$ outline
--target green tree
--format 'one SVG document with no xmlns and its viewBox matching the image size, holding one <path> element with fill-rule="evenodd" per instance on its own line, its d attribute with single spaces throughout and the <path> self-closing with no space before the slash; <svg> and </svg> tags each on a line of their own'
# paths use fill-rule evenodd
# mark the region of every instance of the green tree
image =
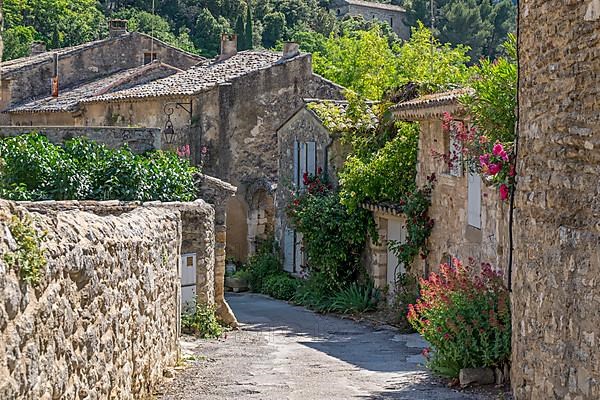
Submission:
<svg viewBox="0 0 600 400">
<path fill-rule="evenodd" d="M 245 29 L 244 21 L 242 16 L 238 16 L 236 21 L 235 30 L 236 35 L 237 33 L 238 43 L 238 50 L 246 50 L 246 43 L 247 43 L 245 35 L 246 34 Z"/>
<path fill-rule="evenodd" d="M 218 21 L 206 7 L 200 13 L 196 22 L 194 33 L 192 39 L 194 43 L 201 51 L 205 55 L 209 57 L 217 55 L 220 50 L 220 38 L 222 33 L 228 31 L 230 28 L 226 20 L 221 17 Z"/>
<path fill-rule="evenodd" d="M 245 48 L 248 49 L 253 49 L 254 47 L 254 34 L 253 19 L 252 12 L 250 6 L 248 6 L 247 9 L 245 29 L 245 36 L 244 34 L 245 42 Z"/>
<path fill-rule="evenodd" d="M 33 28 L 36 33 L 35 40 L 40 40 L 46 43 L 49 49 L 75 45 L 88 41 L 99 39 L 107 29 L 104 17 L 98 8 L 96 0 L 4 0 L 5 27 L 7 30 L 20 26 Z M 8 53 L 18 53 L 9 48 Z M 24 31 L 20 30 L 19 35 L 23 36 Z"/>
<path fill-rule="evenodd" d="M 266 15 L 263 22 L 264 24 L 264 28 L 262 37 L 262 41 L 263 45 L 267 48 L 271 48 L 275 46 L 276 42 L 282 39 L 283 37 L 286 20 L 284 14 L 280 12 L 273 12 Z"/>
<path fill-rule="evenodd" d="M 2 38 L 4 43 L 3 60 L 8 60 L 28 56 L 30 51 L 31 45 L 38 34 L 32 27 L 18 26 L 5 30 L 2 34 Z"/>
</svg>

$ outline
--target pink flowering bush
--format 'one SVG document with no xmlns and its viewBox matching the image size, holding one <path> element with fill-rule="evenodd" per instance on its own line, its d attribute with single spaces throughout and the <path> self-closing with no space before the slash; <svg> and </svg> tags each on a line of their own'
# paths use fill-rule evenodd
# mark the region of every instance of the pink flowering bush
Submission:
<svg viewBox="0 0 600 400">
<path fill-rule="evenodd" d="M 453 259 L 452 264 L 441 264 L 439 275 L 433 272 L 427 280 L 420 279 L 420 296 L 415 305 L 409 305 L 408 321 L 431 345 L 432 349 L 426 349 L 423 353 L 428 360 L 428 366 L 435 372 L 447 377 L 457 377 L 461 368 L 471 368 L 501 366 L 508 361 L 510 355 L 511 329 L 509 294 L 503 283 L 501 275 L 493 270 L 489 264 L 482 264 L 480 273 L 476 275 L 470 274 L 467 268 L 457 259 Z M 469 266 L 475 267 L 472 259 Z"/>
<path fill-rule="evenodd" d="M 514 156 L 512 145 L 504 144 L 499 141 L 493 142 L 485 135 L 480 133 L 475 126 L 468 127 L 464 121 L 456 120 L 450 113 L 444 113 L 442 126 L 445 132 L 455 139 L 454 143 L 457 148 L 451 150 L 449 154 L 443 156 L 451 169 L 455 163 L 464 161 L 469 170 L 480 175 L 485 183 L 498 189 L 501 200 L 507 200 L 514 185 L 515 170 L 514 165 Z"/>
</svg>

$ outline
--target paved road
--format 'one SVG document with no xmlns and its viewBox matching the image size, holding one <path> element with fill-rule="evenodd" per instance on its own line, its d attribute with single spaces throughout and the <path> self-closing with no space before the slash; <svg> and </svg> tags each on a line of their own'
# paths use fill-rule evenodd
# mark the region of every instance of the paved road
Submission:
<svg viewBox="0 0 600 400">
<path fill-rule="evenodd" d="M 241 330 L 228 333 L 225 339 L 204 341 L 184 339 L 182 343 L 184 353 L 193 354 L 194 361 L 163 389 L 162 400 L 223 399 L 315 400 L 338 399 L 366 399 L 449 400 L 460 399 L 477 400 L 495 398 L 485 394 L 463 393 L 450 389 L 430 376 L 420 364 L 423 360 L 420 354 L 424 344 L 417 335 L 401 335 L 391 330 L 379 330 L 351 321 L 316 314 L 302 308 L 254 294 L 229 294 L 228 301 L 242 325 Z"/>
</svg>

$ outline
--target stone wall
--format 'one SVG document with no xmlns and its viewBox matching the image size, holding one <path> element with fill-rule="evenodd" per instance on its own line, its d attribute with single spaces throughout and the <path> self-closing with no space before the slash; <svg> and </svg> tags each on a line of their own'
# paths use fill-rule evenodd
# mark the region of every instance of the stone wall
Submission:
<svg viewBox="0 0 600 400">
<path fill-rule="evenodd" d="M 24 202 L 16 204 L 0 201 L 0 284 L 2 292 L 0 307 L 0 399 L 59 399 L 96 398 L 137 399 L 150 397 L 165 368 L 174 365 L 179 356 L 180 283 L 180 250 L 201 252 L 197 259 L 206 271 L 213 272 L 214 209 L 202 201 L 191 203 L 145 203 L 143 207 L 136 203 L 104 202 Z M 39 284 L 33 287 L 22 280 L 16 266 L 7 262 L 6 256 L 20 245 L 11 231 L 14 217 L 21 222 L 30 217 L 36 230 L 45 234 L 41 242 L 47 261 Z M 186 220 L 198 227 L 194 233 L 184 225 Z"/>
<path fill-rule="evenodd" d="M 152 44 L 150 36 L 136 32 L 132 32 L 118 37 L 85 44 L 71 49 L 58 50 L 60 54 L 58 67 L 60 84 L 61 88 L 68 88 L 83 82 L 87 82 L 130 68 L 138 67 L 144 63 L 144 54 L 153 50 L 156 54 L 158 60 L 178 68 L 186 69 L 200 62 L 203 58 L 184 52 L 156 39 Z M 0 102 L 0 110 L 5 110 L 9 106 L 36 97 L 52 95 L 50 82 L 53 74 L 53 64 L 52 51 L 43 56 L 39 56 L 32 61 L 17 65 L 13 62 L 2 66 L 2 98 Z"/>
<path fill-rule="evenodd" d="M 390 24 L 395 33 L 402 39 L 407 40 L 410 36 L 410 28 L 406 24 L 405 18 L 406 12 L 389 9 L 386 9 L 379 4 L 375 4 L 372 6 L 370 1 L 358 2 L 354 4 L 347 2 L 344 0 L 336 0 L 332 6 L 335 14 L 340 18 L 347 15 L 354 16 L 361 16 L 366 20 L 376 19 L 382 22 Z"/>
<path fill-rule="evenodd" d="M 520 13 L 519 59 L 520 63 L 518 180 L 515 207 L 513 295 L 513 338 L 512 381 L 515 399 L 600 399 L 600 278 L 600 116 L 598 100 L 600 96 L 598 50 L 600 46 L 600 0 L 585 0 L 556 2 L 529 0 L 519 2 Z"/>
<path fill-rule="evenodd" d="M 496 189 L 481 185 L 481 229 L 468 224 L 468 181 L 466 168 L 462 168 L 459 177 L 450 174 L 446 163 L 432 153 L 445 154 L 449 151 L 449 134 L 443 131 L 441 118 L 434 117 L 420 121 L 419 153 L 416 182 L 420 188 L 426 185 L 428 176 L 435 174 L 437 178 L 432 196 L 432 204 L 429 210 L 429 215 L 435 222 L 428 244 L 430 252 L 426 260 L 416 259 L 411 269 L 418 275 L 426 276 L 432 271 L 437 269 L 441 263 L 449 262 L 451 257 L 456 257 L 466 263 L 470 256 L 479 262 L 487 262 L 504 272 L 506 281 L 508 281 L 508 229 L 509 209 L 508 202 L 502 202 Z"/>
<path fill-rule="evenodd" d="M 140 153 L 151 150 L 161 148 L 161 130 L 158 128 L 136 128 L 114 127 L 67 127 L 63 126 L 59 127 L 35 126 L 24 127 L 4 126 L 0 126 L 0 137 L 4 137 L 15 136 L 35 132 L 42 134 L 55 144 L 59 144 L 69 139 L 77 137 L 86 137 L 96 142 L 104 144 L 111 148 L 117 148 L 126 143 L 135 152 Z"/>
</svg>

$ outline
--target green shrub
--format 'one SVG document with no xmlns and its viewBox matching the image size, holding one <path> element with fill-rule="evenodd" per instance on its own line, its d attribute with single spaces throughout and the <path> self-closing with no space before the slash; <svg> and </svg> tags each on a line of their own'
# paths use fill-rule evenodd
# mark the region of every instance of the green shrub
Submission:
<svg viewBox="0 0 600 400">
<path fill-rule="evenodd" d="M 133 154 L 127 146 L 114 150 L 85 138 L 76 138 L 65 142 L 63 146 L 58 146 L 51 143 L 42 135 L 34 133 L 0 140 L 0 158 L 4 159 L 0 175 L 0 197 L 15 200 L 104 200 L 115 199 L 127 201 L 150 201 L 154 200 L 167 201 L 190 201 L 196 199 L 196 192 L 193 175 L 198 171 L 187 161 L 170 152 L 155 151 L 142 155 Z"/>
<path fill-rule="evenodd" d="M 215 312 L 215 307 L 204 304 L 197 304 L 194 314 L 183 314 L 181 320 L 182 330 L 187 333 L 192 333 L 204 339 L 221 337 L 223 333 L 223 328 L 218 321 Z"/>
<path fill-rule="evenodd" d="M 322 273 L 317 272 L 312 274 L 305 280 L 299 286 L 293 299 L 294 303 L 308 308 L 318 312 L 328 312 L 332 303 L 332 289 L 328 277 Z"/>
<path fill-rule="evenodd" d="M 418 280 L 412 275 L 406 273 L 402 273 L 397 276 L 394 289 L 391 307 L 394 312 L 391 323 L 397 326 L 404 331 L 409 332 L 414 331 L 408 321 L 407 316 L 409 309 L 409 305 L 416 304 L 419 294 Z"/>
<path fill-rule="evenodd" d="M 332 305 L 328 308 L 332 311 L 342 313 L 358 313 L 376 309 L 381 298 L 379 290 L 374 287 L 372 281 L 365 285 L 361 285 L 355 282 L 354 282 L 334 295 Z"/>
<path fill-rule="evenodd" d="M 269 277 L 279 275 L 283 273 L 283 266 L 274 248 L 274 241 L 269 241 L 260 246 L 256 254 L 250 258 L 248 262 L 243 269 L 246 273 L 247 279 L 251 290 L 260 293 L 265 293 L 266 289 L 266 283 Z"/>
<path fill-rule="evenodd" d="M 299 285 L 299 281 L 286 273 L 282 272 L 278 274 L 268 276 L 263 286 L 263 292 L 268 295 L 274 298 L 287 301 L 293 298 Z"/>
<path fill-rule="evenodd" d="M 400 123 L 397 129 L 397 136 L 389 141 L 380 149 L 374 153 L 367 159 L 359 156 L 353 155 L 348 158 L 340 174 L 340 183 L 341 187 L 340 194 L 341 202 L 351 209 L 357 208 L 366 201 L 377 202 L 400 202 L 404 197 L 415 189 L 416 168 L 419 132 L 419 124 Z"/>
<path fill-rule="evenodd" d="M 459 260 L 454 259 L 451 265 L 444 264 L 440 268 L 441 274 L 432 273 L 427 280 L 421 280 L 420 298 L 415 305 L 409 305 L 408 321 L 433 346 L 433 352 L 429 354 L 429 367 L 439 374 L 449 377 L 457 377 L 461 368 L 500 367 L 509 360 L 511 349 L 511 323 L 509 293 L 500 274 L 494 272 L 489 264 L 483 264 L 481 273 L 472 277 Z"/>
<path fill-rule="evenodd" d="M 308 258 L 308 268 L 311 274 L 317 273 L 322 274 L 327 278 L 323 281 L 330 289 L 329 293 L 335 292 L 358 278 L 360 270 L 360 257 L 366 242 L 367 230 L 374 225 L 370 212 L 362 209 L 356 209 L 352 211 L 340 203 L 338 193 L 332 190 L 328 184 L 324 175 L 318 176 L 305 175 L 304 180 L 307 190 L 297 194 L 288 209 L 288 214 L 295 229 L 303 235 L 303 246 Z"/>
</svg>

